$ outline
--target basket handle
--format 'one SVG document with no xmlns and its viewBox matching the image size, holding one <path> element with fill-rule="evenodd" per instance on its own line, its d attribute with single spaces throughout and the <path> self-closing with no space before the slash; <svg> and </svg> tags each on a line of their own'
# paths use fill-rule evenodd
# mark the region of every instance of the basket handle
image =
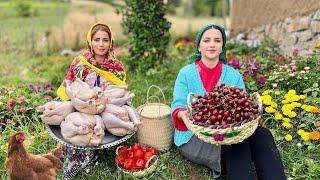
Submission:
<svg viewBox="0 0 320 180">
<path fill-rule="evenodd" d="M 149 98 L 148 96 L 147 103 L 149 103 L 148 100 L 152 98 L 156 98 L 158 101 L 158 114 L 160 117 L 160 101 L 161 101 L 159 97 L 157 96 L 150 96 Z M 141 115 L 143 110 L 144 110 L 145 106 L 146 105 L 144 105 L 139 113 L 141 117 Z"/>
<path fill-rule="evenodd" d="M 157 157 L 158 156 L 155 155 L 151 156 L 147 162 L 146 161 L 145 168 L 148 168 L 150 164 L 150 163 L 153 159 L 157 159 Z"/>
<path fill-rule="evenodd" d="M 164 102 L 165 104 L 166 101 L 165 96 L 162 90 L 159 86 L 153 85 L 152 85 L 148 88 L 147 95 L 147 104 L 149 101 L 150 96 L 149 98 L 150 89 L 153 88 L 157 88 L 160 92 L 162 95 Z M 159 101 L 160 103 L 160 100 Z"/>
</svg>

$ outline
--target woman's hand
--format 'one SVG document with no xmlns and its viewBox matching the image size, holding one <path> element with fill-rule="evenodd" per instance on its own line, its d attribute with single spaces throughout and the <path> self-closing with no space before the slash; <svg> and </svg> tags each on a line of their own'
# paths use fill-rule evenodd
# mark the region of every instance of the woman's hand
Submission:
<svg viewBox="0 0 320 180">
<path fill-rule="evenodd" d="M 177 115 L 179 120 L 183 121 L 186 126 L 189 130 L 191 129 L 190 126 L 189 115 L 187 111 L 185 110 L 178 112 L 178 114 Z"/>
</svg>

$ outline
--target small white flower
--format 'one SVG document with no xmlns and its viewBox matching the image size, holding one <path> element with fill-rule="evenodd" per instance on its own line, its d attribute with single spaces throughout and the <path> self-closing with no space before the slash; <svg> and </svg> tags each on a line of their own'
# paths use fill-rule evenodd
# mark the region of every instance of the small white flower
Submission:
<svg viewBox="0 0 320 180">
<path fill-rule="evenodd" d="M 304 70 L 310 70 L 310 67 L 306 66 L 308 67 L 304 67 Z"/>
<path fill-rule="evenodd" d="M 304 77 L 305 80 L 308 80 L 308 77 Z"/>
<path fill-rule="evenodd" d="M 303 70 L 299 72 L 303 74 L 307 72 Z"/>
<path fill-rule="evenodd" d="M 295 74 L 293 73 L 291 73 L 288 75 L 293 77 Z"/>
<path fill-rule="evenodd" d="M 279 72 L 275 72 L 272 74 L 277 75 L 279 74 Z"/>
<path fill-rule="evenodd" d="M 297 145 L 298 147 L 302 147 L 302 144 L 301 143 L 297 143 Z"/>
<path fill-rule="evenodd" d="M 303 78 L 299 76 L 297 76 L 297 80 L 298 78 L 299 80 Z"/>
<path fill-rule="evenodd" d="M 272 85 L 274 88 L 277 87 L 277 83 L 272 83 Z"/>
<path fill-rule="evenodd" d="M 88 172 L 89 174 L 90 170 L 88 167 L 85 171 L 86 171 L 87 174 Z"/>
</svg>

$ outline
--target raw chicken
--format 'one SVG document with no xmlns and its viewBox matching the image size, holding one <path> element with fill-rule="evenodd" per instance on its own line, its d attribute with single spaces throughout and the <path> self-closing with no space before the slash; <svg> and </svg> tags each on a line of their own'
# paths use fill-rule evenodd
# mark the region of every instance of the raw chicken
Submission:
<svg viewBox="0 0 320 180">
<path fill-rule="evenodd" d="M 74 109 L 71 102 L 69 101 L 60 102 L 58 101 L 50 101 L 52 102 L 47 102 L 47 103 L 41 106 L 39 106 L 35 109 L 39 112 L 43 112 L 43 115 L 40 116 L 42 120 L 45 124 L 52 125 L 60 125 L 67 115 L 75 111 L 74 110 Z"/>
<path fill-rule="evenodd" d="M 105 135 L 104 130 L 105 128 L 102 120 L 100 116 L 96 115 L 91 115 L 83 113 L 78 112 L 74 112 L 74 113 L 69 114 L 61 124 L 60 126 L 61 128 L 61 133 L 64 138 L 69 142 L 75 145 L 80 146 L 89 146 L 93 145 L 94 146 L 99 145 L 102 141 Z"/>
</svg>

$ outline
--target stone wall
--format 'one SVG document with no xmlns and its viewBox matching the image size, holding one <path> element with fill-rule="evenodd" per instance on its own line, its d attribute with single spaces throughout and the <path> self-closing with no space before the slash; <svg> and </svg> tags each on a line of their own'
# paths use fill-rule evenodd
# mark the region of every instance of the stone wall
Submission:
<svg viewBox="0 0 320 180">
<path fill-rule="evenodd" d="M 260 26 L 266 23 L 276 23 L 282 21 L 288 17 L 292 17 L 299 16 L 299 17 L 307 15 L 320 9 L 320 0 L 233 0 L 231 7 L 231 35 L 235 35 L 248 29 L 248 28 Z"/>
<path fill-rule="evenodd" d="M 274 23 L 266 22 L 265 24 L 254 27 L 248 28 L 240 33 L 237 34 L 239 40 L 239 37 L 243 39 L 248 41 L 253 40 L 251 41 L 261 40 L 265 38 L 265 37 L 269 37 L 277 41 L 286 54 L 292 53 L 293 48 L 299 48 L 302 55 L 311 54 L 315 46 L 320 45 L 320 9 L 317 10 L 302 16 L 298 16 L 288 17 L 278 22 Z"/>
</svg>

